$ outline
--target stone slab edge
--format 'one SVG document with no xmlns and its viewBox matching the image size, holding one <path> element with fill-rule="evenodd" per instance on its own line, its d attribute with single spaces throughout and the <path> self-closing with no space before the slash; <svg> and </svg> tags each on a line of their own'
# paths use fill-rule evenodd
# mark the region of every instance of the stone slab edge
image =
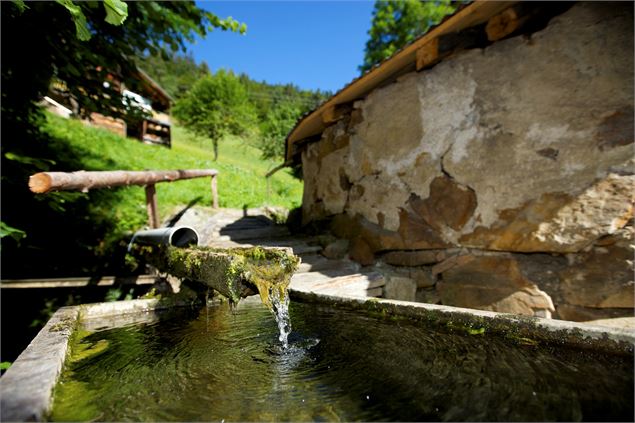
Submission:
<svg viewBox="0 0 635 423">
<path fill-rule="evenodd" d="M 79 306 L 61 308 L 56 312 L 28 346 L 0 379 L 0 420 L 4 422 L 13 421 L 43 421 L 47 416 L 51 402 L 52 393 L 64 363 L 70 338 L 77 325 L 79 316 Z"/>
<path fill-rule="evenodd" d="M 81 320 L 108 316 L 146 312 L 169 307 L 183 305 L 178 303 L 164 303 L 156 299 L 148 299 L 89 304 L 79 306 L 63 307 L 57 310 L 48 322 L 0 379 L 0 422 L 19 421 L 42 421 L 46 419 L 52 404 L 52 394 L 63 367 L 68 350 L 70 337 Z"/>
<path fill-rule="evenodd" d="M 603 352 L 632 355 L 635 350 L 635 329 L 603 327 L 577 322 L 521 316 L 511 314 L 423 303 L 376 298 L 332 295 L 294 288 L 289 289 L 291 299 L 305 302 L 320 303 L 338 307 L 406 317 L 436 325 L 446 325 L 451 324 L 455 327 L 485 328 L 486 333 L 502 335 L 513 341 L 532 341 Z"/>
<path fill-rule="evenodd" d="M 71 336 L 80 320 L 116 315 L 137 313 L 172 307 L 180 304 L 165 304 L 155 299 L 100 303 L 60 308 L 0 379 L 0 421 L 43 421 L 50 410 L 53 391 L 63 367 Z M 295 289 L 289 289 L 292 299 L 374 312 L 382 312 L 442 324 L 452 321 L 459 324 L 482 327 L 493 333 L 512 333 L 517 337 L 522 336 L 567 346 L 587 348 L 614 353 L 633 353 L 635 345 L 635 330 L 602 327 L 572 322 L 519 316 L 508 314 L 446 306 L 362 297 L 329 295 Z"/>
</svg>

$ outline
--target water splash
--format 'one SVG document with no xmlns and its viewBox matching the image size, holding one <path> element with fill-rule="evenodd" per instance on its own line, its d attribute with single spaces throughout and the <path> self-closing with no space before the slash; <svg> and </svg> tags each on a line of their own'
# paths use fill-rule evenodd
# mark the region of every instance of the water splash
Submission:
<svg viewBox="0 0 635 423">
<path fill-rule="evenodd" d="M 288 337 L 291 332 L 291 325 L 289 311 L 289 296 L 286 290 L 274 289 L 270 289 L 270 295 L 271 309 L 278 326 L 280 334 L 279 339 L 282 344 L 284 349 L 288 349 Z"/>
</svg>

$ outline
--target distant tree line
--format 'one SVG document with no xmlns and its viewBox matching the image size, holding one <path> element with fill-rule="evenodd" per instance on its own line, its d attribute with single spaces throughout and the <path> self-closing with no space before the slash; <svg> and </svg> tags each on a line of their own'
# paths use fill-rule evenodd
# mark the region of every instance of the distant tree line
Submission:
<svg viewBox="0 0 635 423">
<path fill-rule="evenodd" d="M 218 143 L 227 135 L 243 136 L 247 141 L 261 150 L 264 159 L 282 160 L 284 153 L 284 139 L 300 116 L 314 108 L 331 95 L 321 90 L 303 90 L 292 84 L 271 84 L 254 80 L 244 73 L 237 75 L 231 71 L 221 69 L 213 74 L 205 62 L 197 63 L 191 53 L 166 55 L 147 55 L 139 59 L 138 64 L 176 100 L 172 112 L 173 116 L 190 131 L 208 138 L 212 141 L 215 160 L 218 155 Z"/>
</svg>

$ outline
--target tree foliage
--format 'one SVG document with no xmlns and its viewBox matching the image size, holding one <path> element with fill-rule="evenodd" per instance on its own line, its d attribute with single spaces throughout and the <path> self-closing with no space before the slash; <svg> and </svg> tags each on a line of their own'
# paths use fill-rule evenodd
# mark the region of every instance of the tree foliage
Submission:
<svg viewBox="0 0 635 423">
<path fill-rule="evenodd" d="M 246 89 L 234 74 L 221 69 L 214 74 L 204 77 L 197 81 L 189 92 L 176 103 L 172 110 L 174 116 L 188 129 L 200 135 L 209 137 L 213 141 L 214 153 L 214 161 L 218 156 L 218 142 L 227 135 L 242 135 L 255 124 L 256 115 L 252 105 L 248 100 Z"/>
<path fill-rule="evenodd" d="M 262 151 L 263 159 L 283 160 L 285 148 L 284 140 L 299 118 L 308 111 L 312 110 L 329 97 L 331 93 L 318 90 L 303 90 L 291 84 L 271 84 L 255 81 L 243 74 L 239 77 L 246 89 L 250 102 L 254 105 L 259 121 L 259 137 L 255 145 Z"/>
<path fill-rule="evenodd" d="M 230 72 L 221 71 L 211 76 L 205 63 L 198 64 L 189 56 L 174 55 L 171 59 L 172 63 L 158 57 L 144 58 L 142 63 L 159 64 L 147 67 L 149 74 L 159 82 L 172 94 L 177 89 L 184 90 L 197 76 L 208 81 L 192 83 L 192 89 L 184 94 L 180 91 L 175 97 L 180 98 L 173 109 L 173 115 L 191 131 L 212 139 L 213 147 L 217 152 L 218 144 L 225 134 L 249 134 L 249 142 L 261 150 L 264 159 L 280 160 L 284 155 L 284 139 L 301 115 L 314 108 L 331 95 L 327 92 L 303 90 L 291 84 L 270 84 L 253 80 L 244 73 L 237 76 Z M 168 74 L 178 68 L 180 77 Z M 235 98 L 240 98 L 245 101 L 237 105 Z M 180 88 L 172 82 L 181 80 Z M 223 114 L 227 115 L 226 120 L 218 118 Z M 219 131 L 221 122 L 225 127 Z M 221 99 L 223 95 L 227 96 L 227 100 Z"/>
<path fill-rule="evenodd" d="M 285 139 L 287 135 L 291 130 L 302 113 L 301 109 L 295 107 L 291 104 L 282 104 L 273 109 L 265 115 L 260 126 L 260 138 L 257 145 L 262 152 L 263 159 L 283 159 L 285 151 Z"/>
<path fill-rule="evenodd" d="M 188 90 L 201 78 L 210 75 L 210 70 L 205 62 L 198 64 L 190 53 L 182 54 L 176 53 L 172 53 L 166 58 L 160 55 L 146 55 L 138 60 L 138 65 L 152 77 L 163 88 L 175 99 L 179 99 L 183 97 Z"/>
<path fill-rule="evenodd" d="M 368 33 L 370 37 L 365 46 L 364 62 L 360 67 L 360 71 L 365 71 L 392 55 L 404 46 L 423 34 L 431 27 L 436 24 L 445 16 L 456 10 L 455 2 L 448 0 L 425 1 L 419 0 L 403 0 L 395 1 L 377 0 L 374 7 L 371 28 Z"/>
<path fill-rule="evenodd" d="M 280 106 L 291 106 L 297 109 L 302 113 L 313 109 L 323 101 L 330 96 L 330 93 L 319 90 L 303 90 L 292 84 L 271 84 L 264 82 L 255 81 L 245 74 L 241 74 L 239 78 L 241 82 L 246 88 L 248 97 L 255 107 L 259 117 L 262 119 L 272 110 Z"/>
<path fill-rule="evenodd" d="M 48 91 L 51 81 L 57 80 L 79 104 L 81 114 L 86 115 L 96 112 L 117 117 L 137 112 L 135 108 L 126 106 L 121 95 L 116 89 L 103 87 L 110 75 L 125 82 L 134 91 L 136 68 L 134 59 L 146 53 L 167 55 L 171 51 L 185 51 L 187 43 L 215 28 L 243 31 L 244 27 L 231 19 L 221 19 L 211 13 L 201 9 L 193 2 L 178 1 L 172 2 L 146 1 L 124 3 L 118 0 L 108 0 L 104 2 L 61 0 L 54 2 L 2 3 L 2 100 L 3 126 L 25 120 L 36 110 L 34 104 Z"/>
<path fill-rule="evenodd" d="M 55 231 L 62 231 L 73 240 L 74 248 L 64 249 L 64 254 L 72 258 L 76 271 L 83 271 L 83 259 L 98 251 L 100 240 L 96 234 L 107 234 L 109 226 L 117 220 L 115 203 L 108 200 L 113 193 L 109 190 L 97 190 L 91 202 L 86 194 L 75 192 L 60 192 L 38 197 L 29 192 L 26 182 L 31 174 L 44 170 L 65 171 L 82 169 L 85 162 L 75 159 L 86 155 L 87 151 L 56 142 L 44 131 L 45 121 L 37 103 L 47 94 L 52 84 L 62 87 L 80 107 L 79 112 L 85 116 L 93 112 L 119 117 L 129 112 L 135 114 L 137 110 L 126 105 L 118 91 L 104 86 L 104 82 L 113 76 L 132 90 L 136 89 L 136 58 L 144 54 L 165 55 L 175 51 L 185 51 L 186 44 L 216 28 L 243 31 L 244 27 L 230 19 L 222 19 L 196 6 L 194 1 L 150 1 L 124 2 L 120 0 L 92 1 L 65 0 L 40 2 L 0 1 L 2 41 L 1 94 L 2 146 L 2 220 L 0 224 L 0 237 L 3 255 L 14 261 L 25 260 L 27 250 L 43 257 L 56 240 Z M 113 215 L 101 213 L 102 225 L 85 209 L 96 205 L 112 211 Z M 37 270 L 55 272 L 55 264 Z"/>
</svg>

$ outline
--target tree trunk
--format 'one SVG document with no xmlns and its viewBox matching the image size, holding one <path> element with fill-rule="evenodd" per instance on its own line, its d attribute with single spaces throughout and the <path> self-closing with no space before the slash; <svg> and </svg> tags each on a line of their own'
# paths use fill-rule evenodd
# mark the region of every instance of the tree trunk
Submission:
<svg viewBox="0 0 635 423">
<path fill-rule="evenodd" d="M 213 141 L 213 148 L 214 156 L 213 161 L 217 161 L 218 157 L 218 141 L 219 140 L 215 139 Z"/>
</svg>

